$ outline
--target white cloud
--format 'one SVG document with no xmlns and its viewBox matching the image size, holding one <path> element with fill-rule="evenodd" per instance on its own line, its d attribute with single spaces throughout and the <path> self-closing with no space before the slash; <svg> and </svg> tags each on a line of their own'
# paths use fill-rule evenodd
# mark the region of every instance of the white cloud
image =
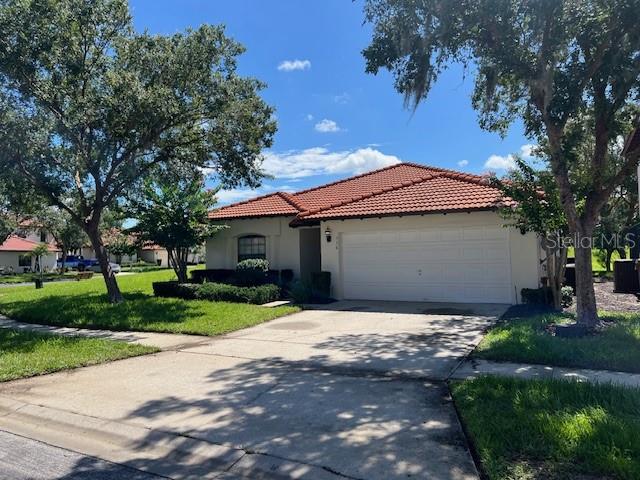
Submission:
<svg viewBox="0 0 640 480">
<path fill-rule="evenodd" d="M 495 154 L 488 158 L 484 165 L 485 168 L 491 170 L 510 170 L 516 168 L 515 158 L 513 154 L 503 156 Z M 534 161 L 539 158 L 536 156 L 534 151 L 538 146 L 534 144 L 525 144 L 520 147 L 518 154 L 522 159 L 528 162 Z"/>
<path fill-rule="evenodd" d="M 311 114 L 307 114 L 305 118 L 306 118 L 307 121 L 312 121 L 314 120 L 314 116 Z"/>
<path fill-rule="evenodd" d="M 293 60 L 287 60 L 283 61 L 279 64 L 277 68 L 279 71 L 283 71 L 287 72 L 299 70 L 306 70 L 311 68 L 311 62 L 308 60 L 302 60 L 297 59 Z"/>
<path fill-rule="evenodd" d="M 316 147 L 303 150 L 288 151 L 279 153 L 275 152 L 265 152 L 262 167 L 265 171 L 276 178 L 283 178 L 294 179 L 317 175 L 340 174 L 358 174 L 399 163 L 400 159 L 392 155 L 388 155 L 370 147 L 351 150 L 333 152 L 324 147 Z"/>
<path fill-rule="evenodd" d="M 320 175 L 333 175 L 340 174 L 345 176 L 354 175 L 396 164 L 402 161 L 394 155 L 388 155 L 370 147 L 353 150 L 337 151 L 333 152 L 324 147 L 316 147 L 303 150 L 295 150 L 283 152 L 265 152 L 263 162 L 261 166 L 264 171 L 274 177 L 288 180 L 281 185 L 265 184 L 256 189 L 244 188 L 236 188 L 217 191 L 218 204 L 223 205 L 246 200 L 277 191 L 292 192 L 301 189 L 290 185 L 298 182 L 305 177 Z"/>
<path fill-rule="evenodd" d="M 319 122 L 315 124 L 315 130 L 322 133 L 333 133 L 341 131 L 341 129 L 334 120 L 324 119 Z"/>
<path fill-rule="evenodd" d="M 538 145 L 530 144 L 525 144 L 520 147 L 520 154 L 523 159 L 528 160 L 534 158 L 533 150 L 538 147 L 536 146 Z"/>
<path fill-rule="evenodd" d="M 460 167 L 466 167 L 469 163 L 469 161 L 467 160 L 460 160 L 462 161 L 458 161 L 457 164 Z"/>
<path fill-rule="evenodd" d="M 489 157 L 485 163 L 484 167 L 491 170 L 510 170 L 515 168 L 515 161 L 513 155 L 502 156 L 493 154 Z"/>
<path fill-rule="evenodd" d="M 269 184 L 265 184 L 256 189 L 244 188 L 224 189 L 217 192 L 216 197 L 218 201 L 218 205 L 222 205 L 239 202 L 277 191 L 290 192 L 290 193 L 296 191 L 292 186 L 288 185 L 275 186 Z"/>
</svg>

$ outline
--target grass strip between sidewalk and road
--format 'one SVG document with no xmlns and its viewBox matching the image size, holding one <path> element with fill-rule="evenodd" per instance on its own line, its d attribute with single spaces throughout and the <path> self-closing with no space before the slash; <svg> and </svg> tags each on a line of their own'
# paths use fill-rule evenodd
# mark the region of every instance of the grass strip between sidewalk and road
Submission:
<svg viewBox="0 0 640 480">
<path fill-rule="evenodd" d="M 455 403 L 482 469 L 489 480 L 531 480 L 536 479 L 555 480 L 640 479 L 640 390 L 603 384 L 598 385 L 557 380 L 527 380 L 485 376 L 470 380 L 452 382 L 450 386 Z"/>
<path fill-rule="evenodd" d="M 546 364 L 555 366 L 610 370 L 640 373 L 640 315 L 631 313 L 613 313 L 601 312 L 601 317 L 607 326 L 602 332 L 579 338 L 561 338 L 548 334 L 545 329 L 552 323 L 569 323 L 575 320 L 569 315 L 555 313 L 504 319 L 491 328 L 473 353 L 474 357 L 489 360 L 522 363 Z"/>
<path fill-rule="evenodd" d="M 157 352 L 157 348 L 104 339 L 54 335 L 36 332 L 4 328 L 0 328 L 0 382 L 49 373 L 62 370 L 101 363 L 146 354 Z"/>
</svg>

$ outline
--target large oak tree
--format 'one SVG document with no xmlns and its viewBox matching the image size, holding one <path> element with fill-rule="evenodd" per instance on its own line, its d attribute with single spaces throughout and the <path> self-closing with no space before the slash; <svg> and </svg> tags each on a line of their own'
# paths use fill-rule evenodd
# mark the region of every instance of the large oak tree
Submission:
<svg viewBox="0 0 640 480">
<path fill-rule="evenodd" d="M 0 0 L 0 168 L 26 179 L 45 195 L 49 203 L 67 212 L 88 236 L 101 266 L 110 300 L 118 303 L 122 298 L 115 277 L 110 269 L 100 232 L 101 218 L 105 210 L 138 188 L 154 167 L 173 159 L 196 166 L 211 168 L 223 185 L 258 185 L 261 179 L 260 152 L 270 145 L 275 128 L 271 110 L 258 95 L 263 85 L 255 79 L 238 76 L 235 58 L 243 52 L 243 47 L 225 35 L 222 27 L 204 25 L 197 29 L 166 36 L 134 32 L 126 0 Z"/>
<path fill-rule="evenodd" d="M 504 134 L 514 120 L 522 120 L 528 136 L 536 139 L 544 148 L 557 185 L 563 210 L 571 232 L 576 238 L 577 321 L 588 327 L 598 325 L 598 319 L 592 278 L 591 239 L 600 211 L 615 189 L 632 171 L 638 159 L 638 152 L 630 152 L 622 162 L 612 162 L 609 154 L 611 144 L 628 132 L 631 117 L 638 102 L 640 82 L 640 0 L 368 0 L 365 8 L 366 20 L 374 25 L 372 42 L 364 51 L 368 72 L 376 73 L 382 68 L 391 71 L 395 78 L 395 87 L 414 108 L 426 97 L 441 72 L 458 61 L 474 72 L 475 86 L 472 102 L 483 128 Z M 588 183 L 583 191 L 582 175 L 576 174 L 574 166 L 587 159 L 589 167 Z M 584 148 L 588 141 L 591 146 L 585 157 Z"/>
</svg>

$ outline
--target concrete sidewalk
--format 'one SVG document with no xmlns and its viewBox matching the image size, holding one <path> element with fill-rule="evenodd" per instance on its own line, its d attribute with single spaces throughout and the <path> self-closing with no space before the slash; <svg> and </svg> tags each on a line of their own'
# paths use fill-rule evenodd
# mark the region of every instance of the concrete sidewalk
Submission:
<svg viewBox="0 0 640 480">
<path fill-rule="evenodd" d="M 498 362 L 476 359 L 469 359 L 451 374 L 451 379 L 467 379 L 485 375 L 492 375 L 526 379 L 557 379 L 596 383 L 611 383 L 631 387 L 640 387 L 640 374 L 604 370 L 578 369 L 542 365 L 515 363 Z"/>
<path fill-rule="evenodd" d="M 46 325 L 19 322 L 0 315 L 0 328 L 6 328 L 67 336 L 75 336 L 113 340 L 142 345 L 156 347 L 162 350 L 178 350 L 186 348 L 198 346 L 211 341 L 212 337 L 180 334 L 145 332 L 123 331 L 116 331 L 62 327 L 58 327 Z"/>
</svg>

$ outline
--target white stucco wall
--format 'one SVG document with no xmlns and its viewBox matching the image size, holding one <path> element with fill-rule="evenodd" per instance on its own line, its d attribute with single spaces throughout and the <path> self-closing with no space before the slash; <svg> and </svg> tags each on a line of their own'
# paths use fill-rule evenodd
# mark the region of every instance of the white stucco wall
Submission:
<svg viewBox="0 0 640 480">
<path fill-rule="evenodd" d="M 23 273 L 23 267 L 18 267 L 19 255 L 30 253 L 28 252 L 4 252 L 0 252 L 0 267 L 5 267 L 5 270 L 12 266 L 14 273 Z M 43 257 L 42 262 L 45 271 L 50 271 L 56 268 L 57 255 L 54 252 Z M 31 267 L 34 268 L 35 264 L 35 258 L 31 258 Z"/>
<path fill-rule="evenodd" d="M 471 213 L 447 214 L 435 214 L 420 216 L 393 217 L 344 220 L 333 220 L 321 223 L 321 232 L 325 232 L 328 227 L 332 232 L 333 240 L 329 244 L 322 236 L 321 249 L 322 270 L 331 272 L 332 278 L 332 296 L 339 299 L 343 297 L 343 288 L 341 278 L 340 249 L 342 233 L 409 230 L 428 228 L 448 227 L 501 226 L 506 222 L 495 212 L 475 212 Z M 521 235 L 516 229 L 509 229 L 508 235 L 512 288 L 512 303 L 520 303 L 520 289 L 525 288 L 538 288 L 540 275 L 538 242 L 534 234 Z"/>
<path fill-rule="evenodd" d="M 210 269 L 235 269 L 237 262 L 238 254 L 237 249 L 238 237 L 246 235 L 262 235 L 266 237 L 266 255 L 270 268 L 275 270 L 292 269 L 297 278 L 300 274 L 300 261 L 299 230 L 288 226 L 293 217 L 272 217 L 268 218 L 238 219 L 219 223 L 230 227 L 219 232 L 206 242 L 206 266 Z"/>
</svg>

